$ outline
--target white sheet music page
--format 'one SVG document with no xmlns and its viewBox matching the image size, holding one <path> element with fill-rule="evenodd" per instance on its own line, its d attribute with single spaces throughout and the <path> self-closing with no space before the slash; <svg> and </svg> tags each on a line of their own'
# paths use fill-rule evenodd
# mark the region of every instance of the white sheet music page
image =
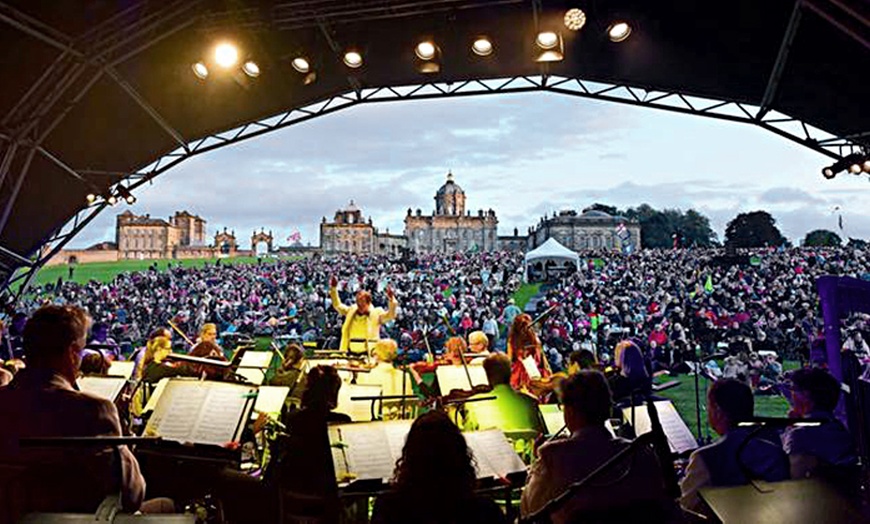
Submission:
<svg viewBox="0 0 870 524">
<path fill-rule="evenodd" d="M 521 360 L 521 361 L 528 375 L 532 379 L 538 379 L 542 377 L 541 373 L 532 355 L 530 355 Z"/>
<path fill-rule="evenodd" d="M 691 432 L 670 401 L 656 401 L 654 403 L 665 434 L 672 452 L 680 454 L 698 448 L 697 442 Z M 643 406 L 635 406 L 634 411 L 635 424 L 634 429 L 637 436 L 651 431 L 651 423 L 647 407 Z M 631 407 L 622 409 L 625 422 L 631 423 Z"/>
<path fill-rule="evenodd" d="M 128 379 L 131 377 L 135 366 L 135 361 L 112 361 L 108 371 L 108 375 L 122 376 Z"/>
<path fill-rule="evenodd" d="M 120 393 L 127 381 L 126 378 L 120 377 L 84 376 L 77 380 L 79 390 L 114 402 L 118 397 Z"/>
<path fill-rule="evenodd" d="M 400 457 L 405 437 L 410 429 L 411 421 L 393 421 L 389 422 L 378 422 L 334 425 L 329 427 L 330 442 L 333 446 L 332 452 L 335 470 L 339 474 L 350 471 L 358 480 L 389 480 L 392 476 L 396 461 Z M 336 445 L 340 442 L 344 444 L 344 452 Z"/>
<path fill-rule="evenodd" d="M 502 431 L 498 429 L 488 429 L 490 430 L 463 433 L 467 443 L 474 453 L 478 468 L 478 478 L 487 478 L 491 477 L 504 478 L 511 473 L 526 471 L 526 466 L 514 449 L 512 444 L 507 439 Z"/>
<path fill-rule="evenodd" d="M 349 384 L 345 383 L 341 387 L 339 391 L 338 405 L 335 411 L 346 414 L 355 422 L 366 422 L 372 420 L 372 415 L 371 400 L 357 401 L 350 400 L 354 397 L 365 397 L 380 396 L 382 391 L 381 387 L 376 385 L 371 385 Z M 379 412 L 376 400 L 375 413 Z"/>
<path fill-rule="evenodd" d="M 473 385 L 487 385 L 488 381 L 486 377 L 485 371 L 482 366 L 467 366 L 468 374 L 466 374 L 466 368 L 461 365 L 441 365 L 436 368 L 435 372 L 437 377 L 440 390 L 445 395 L 455 389 L 466 391 L 471 390 Z M 471 387 L 469 384 L 469 374 L 471 378 Z"/>
<path fill-rule="evenodd" d="M 242 357 L 238 368 L 253 368 L 268 369 L 271 363 L 274 353 L 270 351 L 247 351 Z"/>
<path fill-rule="evenodd" d="M 281 413 L 287 396 L 290 392 L 290 388 L 286 386 L 259 386 L 257 396 L 254 406 L 254 409 L 251 415 L 251 419 L 256 419 L 260 413 L 264 413 L 277 416 Z"/>
</svg>

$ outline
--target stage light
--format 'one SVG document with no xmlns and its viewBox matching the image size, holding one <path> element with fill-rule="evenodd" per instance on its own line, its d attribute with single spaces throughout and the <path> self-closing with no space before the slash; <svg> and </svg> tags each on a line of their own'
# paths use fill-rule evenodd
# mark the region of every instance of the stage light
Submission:
<svg viewBox="0 0 870 524">
<path fill-rule="evenodd" d="M 234 45 L 227 43 L 222 43 L 215 46 L 214 58 L 216 63 L 223 68 L 229 68 L 235 65 L 238 60 L 238 50 Z"/>
<path fill-rule="evenodd" d="M 97 197 L 96 196 L 94 193 L 89 193 L 86 197 L 88 204 L 93 204 L 95 201 Z"/>
<path fill-rule="evenodd" d="M 561 34 L 551 31 L 544 31 L 537 34 L 535 42 L 539 49 L 534 58 L 536 62 L 542 63 L 547 62 L 557 62 L 564 59 L 564 46 Z"/>
<path fill-rule="evenodd" d="M 485 57 L 492 54 L 494 49 L 492 42 L 488 38 L 484 37 L 479 37 L 473 42 L 472 46 L 472 50 L 476 55 Z"/>
<path fill-rule="evenodd" d="M 863 170 L 868 173 L 870 173 L 870 157 L 868 157 L 863 163 Z"/>
<path fill-rule="evenodd" d="M 434 43 L 430 41 L 423 41 L 418 44 L 415 49 L 415 55 L 422 60 L 430 60 L 434 58 L 436 53 L 436 47 Z"/>
<path fill-rule="evenodd" d="M 849 171 L 853 174 L 860 174 L 862 171 L 862 165 L 856 162 L 852 163 L 849 167 Z"/>
<path fill-rule="evenodd" d="M 560 38 L 558 34 L 552 31 L 539 32 L 536 38 L 536 44 L 541 48 L 547 50 L 555 48 L 558 45 Z"/>
<path fill-rule="evenodd" d="M 243 64 L 242 69 L 244 73 L 250 77 L 254 78 L 260 76 L 260 68 L 256 62 L 249 60 Z"/>
<path fill-rule="evenodd" d="M 114 206 L 117 202 L 117 197 L 114 195 L 110 195 L 106 200 L 106 201 L 110 206 Z"/>
<path fill-rule="evenodd" d="M 586 14 L 580 8 L 572 8 L 567 11 L 564 17 L 564 24 L 566 28 L 572 31 L 578 31 L 583 28 L 586 22 Z"/>
<path fill-rule="evenodd" d="M 834 171 L 831 167 L 827 167 L 822 170 L 822 172 L 823 176 L 827 179 L 834 179 L 836 175 Z"/>
<path fill-rule="evenodd" d="M 613 42 L 621 42 L 627 39 L 630 35 L 632 31 L 631 26 L 625 22 L 615 22 L 609 26 L 607 31 L 609 39 Z"/>
<path fill-rule="evenodd" d="M 293 59 L 291 63 L 292 66 L 297 72 L 305 74 L 310 72 L 310 64 L 307 58 L 301 56 Z"/>
<path fill-rule="evenodd" d="M 309 85 L 314 83 L 317 79 L 317 73 L 314 71 L 312 71 L 308 73 L 303 77 L 303 84 L 305 85 Z"/>
<path fill-rule="evenodd" d="M 363 58 L 360 52 L 353 50 L 349 50 L 344 54 L 343 61 L 346 66 L 355 69 L 361 67 L 363 64 Z"/>
<path fill-rule="evenodd" d="M 197 62 L 192 65 L 192 69 L 194 73 L 198 78 L 202 79 L 206 79 L 209 75 L 209 71 L 206 65 L 202 62 Z"/>
</svg>

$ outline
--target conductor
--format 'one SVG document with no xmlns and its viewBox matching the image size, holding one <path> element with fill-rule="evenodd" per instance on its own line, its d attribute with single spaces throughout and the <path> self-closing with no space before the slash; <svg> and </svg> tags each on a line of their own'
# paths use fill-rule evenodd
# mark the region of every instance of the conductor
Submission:
<svg viewBox="0 0 870 524">
<path fill-rule="evenodd" d="M 395 318 L 398 305 L 392 289 L 388 286 L 385 291 L 388 299 L 388 310 L 378 307 L 373 307 L 371 294 L 366 290 L 357 291 L 355 304 L 349 306 L 342 303 L 339 298 L 337 288 L 338 280 L 333 274 L 330 278 L 330 296 L 333 307 L 336 311 L 345 317 L 342 327 L 340 350 L 355 356 L 366 357 L 373 350 L 379 339 L 380 326 Z"/>
</svg>

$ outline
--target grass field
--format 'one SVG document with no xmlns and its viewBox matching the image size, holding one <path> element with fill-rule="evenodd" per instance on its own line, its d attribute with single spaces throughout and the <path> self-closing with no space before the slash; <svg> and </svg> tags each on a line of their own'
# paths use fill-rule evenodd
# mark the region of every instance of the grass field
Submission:
<svg viewBox="0 0 870 524">
<path fill-rule="evenodd" d="M 530 299 L 539 292 L 541 285 L 536 283 L 524 283 L 513 293 L 513 298 L 517 307 L 521 310 L 523 310 Z"/>
<path fill-rule="evenodd" d="M 72 280 L 78 283 L 83 283 L 93 280 L 108 282 L 114 279 L 116 275 L 126 272 L 140 271 L 147 270 L 152 264 L 156 263 L 159 270 L 165 270 L 170 263 L 174 266 L 180 265 L 184 267 L 201 267 L 207 264 L 213 264 L 219 259 L 164 259 L 162 260 L 123 260 L 115 262 L 107 262 L 80 264 L 75 266 L 74 275 Z M 45 267 L 38 272 L 34 280 L 34 284 L 39 285 L 56 282 L 59 277 L 68 280 L 69 265 L 61 265 Z M 252 264 L 257 262 L 257 257 L 236 257 L 232 258 L 221 259 L 221 264 Z"/>
</svg>

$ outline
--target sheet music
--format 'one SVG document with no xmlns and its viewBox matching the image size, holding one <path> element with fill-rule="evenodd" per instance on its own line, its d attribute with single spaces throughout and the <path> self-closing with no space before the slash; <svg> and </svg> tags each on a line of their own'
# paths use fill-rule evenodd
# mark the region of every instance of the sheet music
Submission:
<svg viewBox="0 0 870 524">
<path fill-rule="evenodd" d="M 146 435 L 160 436 L 168 440 L 222 446 L 236 439 L 240 420 L 244 415 L 255 389 L 245 385 L 206 381 L 195 381 L 170 379 L 165 386 L 145 430 Z"/>
<path fill-rule="evenodd" d="M 526 466 L 514 449 L 513 445 L 509 442 L 502 431 L 498 429 L 491 429 L 483 431 L 469 432 L 463 434 L 468 445 L 472 450 L 476 459 L 478 470 L 477 474 L 478 478 L 487 478 L 491 477 L 504 478 L 511 473 L 526 471 Z"/>
<path fill-rule="evenodd" d="M 671 402 L 666 400 L 653 402 L 660 420 L 670 448 L 673 453 L 681 454 L 687 451 L 693 450 L 698 447 L 697 441 Z M 651 422 L 646 405 L 634 407 L 635 413 L 635 434 L 639 435 L 651 432 Z M 623 408 L 623 417 L 626 422 L 631 423 L 631 407 Z"/>
<path fill-rule="evenodd" d="M 248 351 L 243 355 L 238 368 L 255 368 L 266 369 L 270 367 L 274 354 L 272 351 Z"/>
<path fill-rule="evenodd" d="M 382 387 L 375 385 L 364 385 L 343 383 L 339 391 L 338 405 L 335 411 L 346 414 L 351 417 L 352 421 L 359 422 L 372 421 L 372 414 L 371 401 L 352 401 L 351 397 L 361 397 L 380 396 L 382 392 Z M 375 412 L 377 414 L 379 407 L 376 403 Z"/>
<path fill-rule="evenodd" d="M 169 382 L 170 378 L 164 378 L 159 381 L 157 385 L 151 394 L 146 405 L 143 409 L 143 412 L 153 412 L 159 400 L 166 388 Z"/>
<path fill-rule="evenodd" d="M 135 365 L 135 361 L 112 361 L 108 371 L 108 375 L 118 376 L 122 376 L 129 380 L 132 376 Z"/>
<path fill-rule="evenodd" d="M 256 385 L 260 385 L 264 382 L 265 378 L 265 373 L 262 369 L 256 368 L 240 368 L 236 370 L 236 374 L 244 377 L 246 381 Z"/>
<path fill-rule="evenodd" d="M 532 379 L 537 379 L 542 377 L 542 376 L 532 354 L 521 360 L 521 361 L 528 375 Z"/>
<path fill-rule="evenodd" d="M 319 365 L 337 367 L 349 367 L 349 360 L 344 358 L 325 358 L 323 359 L 306 359 L 305 370 L 306 373 L 315 367 Z M 339 370 L 338 373 L 344 383 L 349 383 L 353 377 L 353 372 L 343 370 Z"/>
<path fill-rule="evenodd" d="M 290 391 L 290 387 L 282 386 L 259 386 L 258 392 L 251 418 L 256 419 L 260 413 L 266 413 L 270 415 L 280 415 L 286 399 Z"/>
<path fill-rule="evenodd" d="M 400 458 L 412 421 L 390 421 L 331 425 L 329 429 L 329 435 L 336 474 L 340 477 L 349 472 L 358 480 L 379 480 L 388 481 L 392 476 L 396 462 Z M 511 473 L 526 471 L 526 467 L 500 429 L 493 429 L 484 431 L 463 433 L 468 445 L 472 450 L 478 465 L 477 478 L 497 477 L 502 478 Z M 344 452 L 336 444 L 340 442 L 344 444 Z"/>
<path fill-rule="evenodd" d="M 89 376 L 82 376 L 77 381 L 79 390 L 114 402 L 127 382 L 127 378 L 119 377 Z"/>
<path fill-rule="evenodd" d="M 544 420 L 548 435 L 554 435 L 562 429 L 565 425 L 563 412 L 560 405 L 556 404 L 540 404 L 539 408 Z"/>
<path fill-rule="evenodd" d="M 488 385 L 488 381 L 486 377 L 485 371 L 482 366 L 467 366 L 468 374 L 466 374 L 466 368 L 461 365 L 439 365 L 435 371 L 438 381 L 439 387 L 443 395 L 447 394 L 452 390 L 457 389 L 466 391 L 472 389 L 472 386 L 479 385 Z M 469 384 L 469 374 L 471 377 L 471 387 Z"/>
</svg>

